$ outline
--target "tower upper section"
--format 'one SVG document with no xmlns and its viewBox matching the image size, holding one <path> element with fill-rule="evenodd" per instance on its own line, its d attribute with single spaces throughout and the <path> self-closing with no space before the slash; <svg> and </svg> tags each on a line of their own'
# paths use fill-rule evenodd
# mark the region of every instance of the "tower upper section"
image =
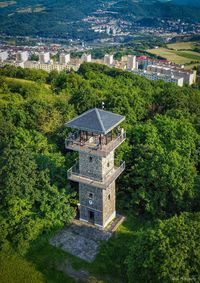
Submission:
<svg viewBox="0 0 200 283">
<path fill-rule="evenodd" d="M 65 141 L 66 148 L 76 151 L 83 152 L 94 155 L 105 157 L 112 151 L 120 145 L 126 138 L 126 134 L 123 129 L 119 127 L 119 124 L 124 121 L 125 117 L 121 115 L 115 114 L 111 112 L 96 108 L 94 108 L 85 112 L 79 116 L 70 121 L 65 124 L 68 127 L 72 128 L 74 130 L 68 136 Z"/>
</svg>

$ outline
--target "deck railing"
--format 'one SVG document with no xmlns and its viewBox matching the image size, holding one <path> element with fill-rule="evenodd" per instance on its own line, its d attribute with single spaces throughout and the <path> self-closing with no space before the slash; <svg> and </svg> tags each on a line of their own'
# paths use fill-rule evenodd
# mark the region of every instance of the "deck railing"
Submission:
<svg viewBox="0 0 200 283">
<path fill-rule="evenodd" d="M 121 134 L 114 140 L 113 141 L 113 142 L 108 143 L 107 147 L 106 145 L 106 151 L 105 149 L 106 153 L 112 152 L 111 151 L 117 147 L 120 143 L 126 139 L 126 132 L 123 132 L 123 134 Z"/>
<path fill-rule="evenodd" d="M 126 132 L 123 132 L 116 138 L 112 140 L 107 144 L 98 144 L 100 143 L 90 144 L 87 140 L 86 142 L 80 141 L 80 138 L 75 136 L 73 137 L 75 138 L 66 138 L 65 141 L 65 145 L 66 149 L 68 149 L 76 151 L 80 151 L 93 154 L 96 155 L 103 156 L 105 157 L 106 156 L 119 145 L 126 139 Z"/>
<path fill-rule="evenodd" d="M 79 169 L 77 165 L 75 165 L 68 170 L 67 173 L 68 179 L 74 181 L 78 182 L 105 189 L 106 188 L 115 180 L 119 177 L 119 176 L 125 169 L 125 161 L 121 161 L 121 163 L 119 167 L 115 167 L 113 168 L 113 172 L 109 171 L 102 179 L 98 179 L 98 180 L 92 177 L 81 174 Z"/>
</svg>

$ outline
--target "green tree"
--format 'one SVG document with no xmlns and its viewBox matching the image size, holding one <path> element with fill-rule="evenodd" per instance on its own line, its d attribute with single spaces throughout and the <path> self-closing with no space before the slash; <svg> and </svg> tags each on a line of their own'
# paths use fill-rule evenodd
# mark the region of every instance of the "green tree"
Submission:
<svg viewBox="0 0 200 283">
<path fill-rule="evenodd" d="M 58 188 L 57 185 L 62 186 L 64 182 L 54 175 L 51 179 L 51 172 L 52 168 L 56 168 L 56 165 L 53 166 L 53 159 L 51 167 L 42 165 L 41 168 L 38 168 L 35 155 L 29 148 L 21 148 L 19 149 L 5 149 L 1 159 L 0 174 L 1 183 L 0 184 L 0 207 L 1 211 L 0 216 L 0 224 L 4 231 L 3 235 L 1 237 L 1 244 L 3 244 L 7 241 L 11 243 L 13 247 L 20 251 L 20 253 L 26 252 L 30 241 L 36 238 L 42 231 L 50 229 L 55 226 L 60 226 L 70 221 L 74 216 L 74 210 L 71 204 L 74 203 L 73 196 L 66 187 L 64 188 Z"/>
<path fill-rule="evenodd" d="M 190 123 L 186 120 L 179 120 L 165 116 L 158 116 L 154 119 L 144 124 L 140 124 L 133 128 L 130 140 L 132 145 L 132 150 L 128 152 L 127 161 L 127 173 L 124 179 L 127 190 L 131 195 L 132 199 L 130 203 L 142 213 L 146 212 L 152 215 L 165 215 L 185 210 L 191 209 L 191 203 L 194 199 L 194 184 L 197 173 L 196 167 L 198 160 L 198 151 L 199 137 L 197 133 Z"/>
<path fill-rule="evenodd" d="M 165 283 L 188 281 L 198 282 L 200 279 L 200 213 L 184 213 L 179 216 L 174 216 L 174 217 L 164 221 L 159 221 L 157 225 L 152 229 L 140 233 L 135 239 L 129 255 L 126 261 L 128 268 L 128 274 L 129 282 L 136 282 L 141 283 L 145 282 L 154 283 L 167 282 Z"/>
</svg>

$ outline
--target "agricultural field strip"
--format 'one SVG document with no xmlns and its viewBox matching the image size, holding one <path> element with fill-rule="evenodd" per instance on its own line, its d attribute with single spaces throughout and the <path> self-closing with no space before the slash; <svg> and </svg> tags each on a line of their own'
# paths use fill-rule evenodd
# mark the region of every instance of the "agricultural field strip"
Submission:
<svg viewBox="0 0 200 283">
<path fill-rule="evenodd" d="M 180 43 L 178 44 L 171 44 L 167 46 L 172 48 L 178 48 L 174 50 L 166 48 L 160 48 L 147 50 L 148 52 L 167 59 L 168 60 L 178 64 L 187 64 L 191 62 L 192 61 L 199 61 L 200 63 L 200 53 L 188 49 L 186 50 L 180 50 L 180 48 L 192 48 L 192 44 L 189 44 L 185 45 Z M 194 44 L 193 47 L 194 49 Z M 179 51 L 178 49 L 179 47 Z"/>
</svg>

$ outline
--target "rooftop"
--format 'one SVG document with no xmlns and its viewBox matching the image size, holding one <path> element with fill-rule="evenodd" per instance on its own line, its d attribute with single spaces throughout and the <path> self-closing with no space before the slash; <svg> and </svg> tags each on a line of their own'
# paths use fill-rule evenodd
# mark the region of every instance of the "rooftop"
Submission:
<svg viewBox="0 0 200 283">
<path fill-rule="evenodd" d="M 120 124 L 125 118 L 125 116 L 124 116 L 100 109 L 96 108 L 94 108 L 85 112 L 77 117 L 66 123 L 64 124 L 68 127 L 85 131 L 90 132 L 98 133 L 100 134 L 104 134 L 104 135 L 108 133 L 114 128 Z"/>
</svg>

